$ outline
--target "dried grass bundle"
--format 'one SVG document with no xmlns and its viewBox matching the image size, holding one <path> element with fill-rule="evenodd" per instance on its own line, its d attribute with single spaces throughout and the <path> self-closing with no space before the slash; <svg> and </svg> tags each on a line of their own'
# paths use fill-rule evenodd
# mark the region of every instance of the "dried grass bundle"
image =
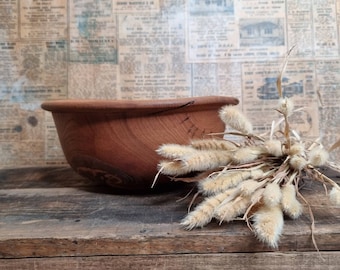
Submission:
<svg viewBox="0 0 340 270">
<path fill-rule="evenodd" d="M 235 143 L 225 139 L 205 139 L 192 141 L 188 146 L 170 144 L 161 146 L 157 153 L 168 160 L 159 162 L 159 172 L 174 178 L 181 177 L 188 173 L 201 172 L 197 179 L 198 192 L 206 198 L 182 220 L 181 224 L 188 229 L 205 226 L 214 218 L 221 222 L 227 222 L 237 219 L 245 220 L 259 240 L 263 241 L 272 247 L 277 247 L 284 224 L 284 213 L 292 218 L 298 218 L 304 209 L 298 198 L 305 203 L 307 202 L 299 192 L 299 183 L 303 175 L 307 175 L 312 180 L 318 181 L 331 187 L 329 197 L 331 202 L 340 205 L 340 187 L 332 180 L 321 173 L 317 167 L 328 164 L 329 152 L 340 146 L 340 141 L 336 142 L 328 152 L 319 141 L 312 142 L 304 141 L 296 132 L 290 128 L 289 117 L 295 112 L 292 100 L 286 97 L 282 97 L 281 82 L 283 70 L 277 80 L 278 92 L 280 97 L 278 106 L 275 110 L 283 117 L 280 121 L 283 125 L 273 122 L 271 133 L 267 136 L 254 134 L 252 124 L 236 107 L 228 106 L 221 108 L 219 115 L 226 125 L 236 129 L 231 135 L 239 135 L 244 141 Z M 207 175 L 202 178 L 202 172 Z M 196 181 L 194 176 L 190 181 Z M 313 221 L 312 211 L 311 216 Z"/>
</svg>

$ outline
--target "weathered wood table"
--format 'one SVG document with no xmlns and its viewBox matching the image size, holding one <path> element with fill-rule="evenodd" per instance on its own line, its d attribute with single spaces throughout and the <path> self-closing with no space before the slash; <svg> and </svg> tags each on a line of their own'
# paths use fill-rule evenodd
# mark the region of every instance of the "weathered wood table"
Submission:
<svg viewBox="0 0 340 270">
<path fill-rule="evenodd" d="M 179 222 L 185 216 L 191 197 L 181 200 L 188 192 L 188 187 L 159 194 L 138 195 L 115 194 L 80 177 L 67 167 L 46 167 L 40 168 L 10 169 L 0 170 L 0 269 L 132 269 L 318 269 L 340 269 L 340 208 L 330 205 L 324 189 L 320 184 L 306 184 L 302 192 L 309 201 L 315 217 L 315 237 L 320 253 L 316 251 L 311 238 L 311 221 L 307 208 L 303 216 L 296 220 L 286 219 L 284 230 L 278 249 L 271 249 L 262 243 L 258 242 L 244 222 L 240 221 L 220 225 L 212 223 L 205 228 L 187 231 L 179 227 Z M 338 173 L 327 170 L 327 174 L 340 183 L 340 177 Z"/>
</svg>

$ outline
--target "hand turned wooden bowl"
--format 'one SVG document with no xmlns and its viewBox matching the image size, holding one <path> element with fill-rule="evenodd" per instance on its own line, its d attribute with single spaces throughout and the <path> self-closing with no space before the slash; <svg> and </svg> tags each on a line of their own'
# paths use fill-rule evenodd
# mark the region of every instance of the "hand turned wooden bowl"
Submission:
<svg viewBox="0 0 340 270">
<path fill-rule="evenodd" d="M 161 144 L 170 143 L 187 144 L 192 139 L 202 138 L 209 133 L 223 132 L 225 127 L 218 115 L 219 108 L 227 104 L 237 105 L 238 100 L 232 97 L 212 96 L 198 97 L 156 100 L 58 100 L 43 102 L 42 108 L 52 112 L 53 117 L 64 154 L 68 163 L 77 173 L 92 180 L 101 182 L 115 188 L 129 190 L 150 190 L 154 178 L 157 172 L 157 165 L 161 158 L 155 151 Z M 169 179 L 163 176 L 157 180 L 156 188 L 163 188 L 170 183 Z"/>
</svg>

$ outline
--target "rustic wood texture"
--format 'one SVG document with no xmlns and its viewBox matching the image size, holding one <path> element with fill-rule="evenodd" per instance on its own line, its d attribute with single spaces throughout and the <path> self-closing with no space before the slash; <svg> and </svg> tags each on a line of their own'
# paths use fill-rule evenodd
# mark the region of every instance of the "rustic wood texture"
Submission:
<svg viewBox="0 0 340 270">
<path fill-rule="evenodd" d="M 51 269 L 64 270 L 81 270 L 85 269 L 96 270 L 100 269 L 115 270 L 143 270 L 152 269 L 157 270 L 161 269 L 172 270 L 188 269 L 203 270 L 223 270 L 228 269 L 247 270 L 251 269 L 256 270 L 276 269 L 291 270 L 338 270 L 340 260 L 338 252 L 322 252 L 316 255 L 315 252 L 291 253 L 271 253 L 265 252 L 263 253 L 231 253 L 209 254 L 159 255 L 113 256 L 75 257 L 43 258 L 13 259 L 9 260 L 0 260 L 0 270 L 34 270 L 38 269 L 47 270 Z"/>
<path fill-rule="evenodd" d="M 199 97 L 153 100 L 56 100 L 44 102 L 42 108 L 51 111 L 56 127 L 61 145 L 66 159 L 73 169 L 81 175 L 96 181 L 105 183 L 115 188 L 134 190 L 149 190 L 157 170 L 157 166 L 160 157 L 155 151 L 161 144 L 168 143 L 186 144 L 193 139 L 200 139 L 212 133 L 223 133 L 225 125 L 218 115 L 218 110 L 223 106 L 239 103 L 236 98 L 221 96 L 205 96 Z M 159 177 L 156 188 L 167 187 L 168 181 L 163 177 Z"/>
<path fill-rule="evenodd" d="M 200 269 L 196 261 L 203 263 L 208 260 L 220 270 L 225 262 L 235 264 L 238 258 L 244 258 L 244 264 L 249 266 L 258 261 L 265 262 L 267 257 L 290 270 L 296 261 L 304 261 L 305 269 L 319 269 L 306 267 L 311 263 L 316 267 L 320 265 L 339 265 L 340 235 L 340 208 L 330 204 L 322 185 L 306 181 L 302 192 L 312 207 L 315 220 L 315 238 L 324 260 L 322 261 L 312 242 L 310 229 L 311 221 L 306 207 L 302 217 L 296 220 L 286 219 L 283 233 L 278 249 L 271 249 L 256 239 L 243 221 L 236 221 L 232 223 L 219 225 L 214 222 L 202 229 L 187 231 L 179 226 L 180 220 L 185 216 L 191 197 L 183 199 L 192 187 L 184 186 L 179 189 L 156 194 L 122 194 L 114 193 L 108 187 L 99 185 L 79 176 L 67 167 L 9 169 L 0 171 L 0 259 L 0 269 L 18 269 L 20 262 L 28 267 L 19 269 L 50 269 L 42 267 L 46 264 L 56 265 L 56 269 L 71 269 L 69 265 L 76 265 L 73 269 L 82 269 L 81 265 L 88 262 L 97 269 L 100 265 L 103 269 L 120 269 L 110 267 L 115 265 L 128 266 L 137 270 L 139 263 L 146 267 L 138 269 L 157 269 L 157 266 L 164 267 L 174 262 L 178 267 L 181 263 L 189 268 L 191 263 L 195 269 Z M 325 170 L 339 184 L 340 175 L 333 171 Z M 248 257 L 248 252 L 254 253 Z"/>
</svg>

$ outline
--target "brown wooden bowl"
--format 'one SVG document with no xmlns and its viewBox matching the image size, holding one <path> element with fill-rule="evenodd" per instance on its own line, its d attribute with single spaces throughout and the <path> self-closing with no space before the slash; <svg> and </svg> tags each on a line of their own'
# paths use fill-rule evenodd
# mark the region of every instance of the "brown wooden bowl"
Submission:
<svg viewBox="0 0 340 270">
<path fill-rule="evenodd" d="M 149 190 L 157 171 L 157 167 L 160 157 L 155 151 L 161 144 L 170 143 L 187 144 L 192 139 L 202 138 L 209 133 L 223 132 L 225 127 L 218 115 L 219 108 L 226 104 L 235 105 L 239 102 L 233 97 L 211 96 L 197 97 L 156 100 L 61 100 L 47 101 L 42 104 L 42 108 L 52 112 L 61 145 L 67 161 L 73 169 L 81 175 L 93 180 L 107 184 L 112 187 L 129 190 Z M 163 187 L 172 182 L 165 177 L 159 177 L 156 187 Z"/>
</svg>

